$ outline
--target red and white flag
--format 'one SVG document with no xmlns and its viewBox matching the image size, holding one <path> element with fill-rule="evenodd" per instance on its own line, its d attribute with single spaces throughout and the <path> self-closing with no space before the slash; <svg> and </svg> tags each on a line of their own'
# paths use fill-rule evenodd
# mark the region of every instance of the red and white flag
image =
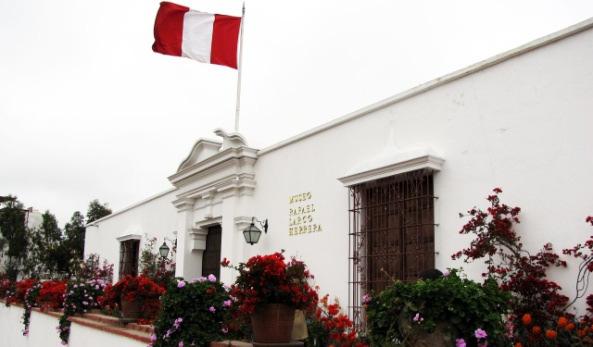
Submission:
<svg viewBox="0 0 593 347">
<path fill-rule="evenodd" d="M 187 7 L 168 2 L 161 2 L 155 21 L 154 33 L 155 41 L 152 48 L 154 52 L 170 55 L 186 57 L 201 62 L 222 65 L 237 69 L 237 50 L 241 21 L 241 17 L 205 13 L 192 10 Z"/>
</svg>

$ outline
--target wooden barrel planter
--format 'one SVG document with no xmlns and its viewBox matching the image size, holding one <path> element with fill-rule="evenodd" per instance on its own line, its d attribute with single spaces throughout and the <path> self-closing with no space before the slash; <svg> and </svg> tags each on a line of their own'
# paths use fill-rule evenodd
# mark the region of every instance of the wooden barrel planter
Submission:
<svg viewBox="0 0 593 347">
<path fill-rule="evenodd" d="M 140 300 L 135 300 L 131 301 L 125 300 L 121 300 L 120 306 L 121 310 L 122 320 L 125 323 L 134 322 L 142 316 L 142 309 Z"/>
<path fill-rule="evenodd" d="M 254 342 L 265 343 L 287 343 L 291 341 L 295 313 L 295 309 L 283 304 L 267 304 L 257 308 L 256 310 L 251 316 L 251 321 L 254 338 L 253 336 Z"/>
</svg>

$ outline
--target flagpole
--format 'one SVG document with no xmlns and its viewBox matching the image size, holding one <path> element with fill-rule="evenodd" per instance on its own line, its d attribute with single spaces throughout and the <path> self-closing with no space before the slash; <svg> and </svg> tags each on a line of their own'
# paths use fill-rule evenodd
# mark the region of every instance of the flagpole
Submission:
<svg viewBox="0 0 593 347">
<path fill-rule="evenodd" d="M 243 2 L 242 9 L 242 13 L 240 31 L 240 39 L 238 68 L 237 91 L 236 101 L 235 124 L 235 132 L 239 132 L 239 120 L 240 106 L 241 86 L 242 64 L 243 39 L 244 22 L 245 14 L 245 2 Z"/>
</svg>

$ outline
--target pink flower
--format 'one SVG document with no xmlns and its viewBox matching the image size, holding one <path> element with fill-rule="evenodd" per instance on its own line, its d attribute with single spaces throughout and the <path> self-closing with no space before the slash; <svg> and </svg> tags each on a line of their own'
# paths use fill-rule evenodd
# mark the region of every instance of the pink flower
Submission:
<svg viewBox="0 0 593 347">
<path fill-rule="evenodd" d="M 413 321 L 416 322 L 420 323 L 421 322 L 424 320 L 421 316 L 420 313 L 415 313 L 417 314 L 413 317 Z"/>
<path fill-rule="evenodd" d="M 216 311 L 216 309 L 212 306 L 210 306 L 208 310 L 212 313 L 215 313 Z"/>
<path fill-rule="evenodd" d="M 177 286 L 178 288 L 182 288 L 185 287 L 186 283 L 185 281 L 181 280 L 179 280 Z"/>
<path fill-rule="evenodd" d="M 184 345 L 183 341 L 180 341 L 178 345 L 178 347 L 184 347 Z"/>
<path fill-rule="evenodd" d="M 459 338 L 457 339 L 456 340 L 456 347 L 466 347 L 466 343 L 464 339 L 463 338 Z"/>
<path fill-rule="evenodd" d="M 232 301 L 229 299 L 230 300 L 225 300 L 223 303 L 223 307 L 230 307 L 232 305 Z"/>
<path fill-rule="evenodd" d="M 216 282 L 217 279 L 215 275 L 211 274 L 210 275 L 209 274 L 207 278 L 208 280 L 208 281 L 212 282 Z"/>
<path fill-rule="evenodd" d="M 475 330 L 474 335 L 477 339 L 487 338 L 486 337 L 488 336 L 485 330 L 479 328 Z"/>
</svg>

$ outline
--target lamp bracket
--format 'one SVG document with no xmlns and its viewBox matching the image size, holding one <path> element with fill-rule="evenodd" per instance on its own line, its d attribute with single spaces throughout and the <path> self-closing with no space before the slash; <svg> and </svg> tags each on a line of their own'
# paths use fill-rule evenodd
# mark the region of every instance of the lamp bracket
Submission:
<svg viewBox="0 0 593 347">
<path fill-rule="evenodd" d="M 256 217 L 252 217 L 252 223 L 253 225 L 256 221 L 264 230 L 264 234 L 265 232 L 267 235 L 268 225 L 268 219 L 266 219 L 263 221 L 258 220 Z"/>
</svg>

